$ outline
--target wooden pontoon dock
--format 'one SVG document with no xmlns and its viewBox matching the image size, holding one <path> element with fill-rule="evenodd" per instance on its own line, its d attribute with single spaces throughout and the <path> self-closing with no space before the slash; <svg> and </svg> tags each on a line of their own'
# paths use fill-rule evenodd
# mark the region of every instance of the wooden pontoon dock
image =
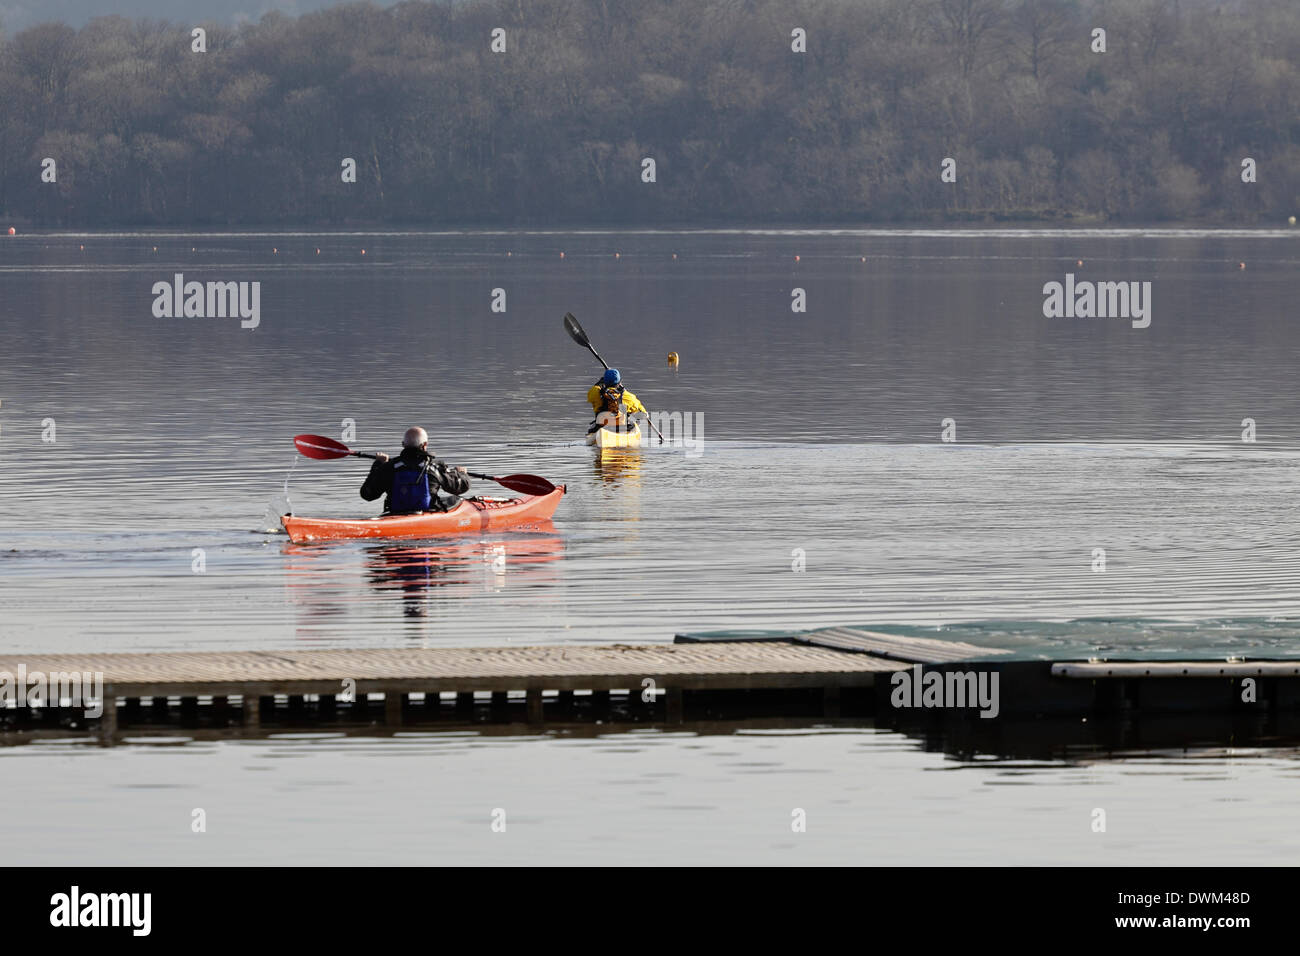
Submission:
<svg viewBox="0 0 1300 956">
<path fill-rule="evenodd" d="M 779 637 L 679 636 L 673 644 L 504 646 L 476 648 L 334 649 L 255 651 L 80 654 L 13 654 L 0 656 L 0 674 L 102 674 L 102 716 L 88 719 L 82 706 L 0 707 L 0 729 L 16 732 L 57 727 L 92 733 L 112 743 L 126 727 L 176 725 L 259 733 L 261 727 L 347 722 L 397 726 L 431 722 L 512 722 L 535 726 L 576 720 L 674 724 L 692 721 L 781 718 L 867 719 L 898 726 L 945 720 L 969 720 L 982 733 L 999 722 L 1032 720 L 1062 725 L 1093 718 L 1176 716 L 1246 718 L 1258 733 L 1293 728 L 1300 713 L 1300 660 L 1096 661 L 1026 660 L 1005 649 L 847 628 L 830 628 Z M 890 702 L 893 675 L 900 670 L 914 674 L 982 671 L 998 674 L 1000 699 L 996 720 L 982 721 L 974 711 L 897 711 Z"/>
</svg>

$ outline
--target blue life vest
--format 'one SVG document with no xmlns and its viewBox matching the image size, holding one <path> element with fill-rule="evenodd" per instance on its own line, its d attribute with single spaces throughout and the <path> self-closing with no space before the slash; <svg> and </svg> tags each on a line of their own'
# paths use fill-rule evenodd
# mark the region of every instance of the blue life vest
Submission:
<svg viewBox="0 0 1300 956">
<path fill-rule="evenodd" d="M 429 486 L 427 466 L 411 465 L 399 460 L 395 463 L 393 482 L 388 501 L 388 511 L 393 514 L 413 513 L 430 510 L 433 501 Z"/>
</svg>

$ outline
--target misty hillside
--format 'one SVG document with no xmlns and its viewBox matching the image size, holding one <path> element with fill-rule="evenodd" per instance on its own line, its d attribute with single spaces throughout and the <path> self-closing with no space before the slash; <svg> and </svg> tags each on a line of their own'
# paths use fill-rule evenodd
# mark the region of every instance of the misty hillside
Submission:
<svg viewBox="0 0 1300 956">
<path fill-rule="evenodd" d="M 206 52 L 193 52 L 188 24 L 108 17 L 81 28 L 50 23 L 6 35 L 0 47 L 0 216 L 42 224 L 385 222 L 596 222 L 1001 220 L 1282 222 L 1300 206 L 1300 8 L 1295 0 L 1220 3 L 1156 0 L 820 0 L 795 6 L 783 0 L 469 0 L 457 4 L 343 5 L 294 18 L 275 13 L 240 25 L 209 24 Z M 489 47 L 498 28 L 505 52 Z M 1242 182 L 1245 159 L 1257 181 Z"/>
<path fill-rule="evenodd" d="M 294 16 L 335 5 L 329 0 L 0 0 L 0 29 L 12 33 L 43 22 L 63 22 L 79 28 L 97 17 L 120 16 L 136 19 L 168 20 L 178 23 L 194 23 L 213 22 L 230 25 L 257 20 L 267 12 L 275 11 Z M 391 5 L 394 0 L 380 0 L 379 6 Z"/>
</svg>

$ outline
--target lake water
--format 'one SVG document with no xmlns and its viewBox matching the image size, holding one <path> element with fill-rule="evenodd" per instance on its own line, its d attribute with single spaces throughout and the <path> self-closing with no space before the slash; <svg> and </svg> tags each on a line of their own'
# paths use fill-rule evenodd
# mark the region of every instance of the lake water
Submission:
<svg viewBox="0 0 1300 956">
<path fill-rule="evenodd" d="M 139 735 L 131 745 L 107 749 L 69 743 L 0 748 L 7 784 L 0 792 L 7 863 L 15 865 L 51 864 L 420 864 L 636 864 L 947 865 L 1119 865 L 1294 864 L 1300 844 L 1293 822 L 1300 765 L 1295 749 L 1146 752 L 1111 760 L 954 760 L 899 735 L 865 729 L 746 730 L 726 737 L 652 731 L 586 737 L 411 733 L 380 739 L 321 734 L 286 735 L 261 741 L 185 743 Z M 194 809 L 206 811 L 206 833 L 190 829 Z M 791 832 L 794 810 L 806 812 L 807 832 Z M 1094 809 L 1106 811 L 1106 833 L 1091 830 Z M 492 831 L 493 813 L 505 811 L 506 832 Z"/>
<path fill-rule="evenodd" d="M 1002 627 L 1088 648 L 1168 653 L 1214 643 L 1294 655 L 1300 647 L 1300 576 L 1292 504 L 1300 447 L 1300 402 L 1296 397 L 1300 231 L 931 231 L 62 234 L 0 238 L 0 644 L 6 652 L 664 641 L 681 631 L 886 624 L 954 636 Z M 1195 861 L 1281 859 L 1295 850 L 1271 841 L 1295 778 L 1293 753 L 1140 756 L 1107 764 L 956 764 L 895 734 L 839 728 L 716 738 L 664 733 L 591 739 L 419 735 L 361 743 L 336 739 L 96 748 L 48 744 L 0 750 L 23 769 L 0 811 L 49 848 L 71 812 L 84 813 L 86 845 L 109 859 L 130 839 L 147 860 L 258 858 L 248 838 L 205 845 L 138 842 L 167 799 L 225 801 L 245 837 L 266 825 L 296 855 L 365 801 L 395 808 L 356 859 L 413 861 L 399 835 L 418 823 L 421 794 L 437 788 L 449 847 L 488 862 L 554 851 L 580 819 L 588 827 L 570 860 L 621 831 L 706 859 L 843 859 L 845 833 L 869 842 L 877 825 L 924 825 L 977 853 L 1026 818 L 1061 827 L 1099 789 L 1133 806 L 1132 859 L 1185 861 L 1192 851 L 1150 830 L 1157 805 L 1171 825 L 1215 828 L 1227 806 L 1242 827 Z M 551 531 L 391 547 L 362 542 L 297 548 L 272 529 L 283 506 L 312 517 L 374 514 L 357 495 L 365 463 L 294 460 L 293 434 L 342 435 L 347 420 L 355 448 L 393 452 L 408 424 L 424 424 L 440 457 L 485 473 L 533 472 L 569 486 Z M 602 354 L 652 409 L 704 415 L 703 445 L 599 456 L 582 443 L 598 363 L 562 332 L 564 312 L 575 312 Z M 260 282 L 260 325 L 249 331 L 235 318 L 155 318 L 153 286 L 179 273 L 187 280 Z M 1151 323 L 1043 317 L 1045 282 L 1151 281 Z M 529 849 L 482 848 L 447 835 L 473 829 L 502 788 L 538 826 Z M 822 801 L 830 828 L 794 847 L 787 826 L 745 803 L 755 788 L 775 807 Z M 1123 851 L 1094 849 L 1086 821 L 1053 842 L 1024 829 L 1023 860 L 1066 847 L 1080 863 L 1128 860 Z M 964 839 L 943 811 L 983 805 Z M 249 816 L 268 793 L 295 795 L 273 814 Z"/>
</svg>

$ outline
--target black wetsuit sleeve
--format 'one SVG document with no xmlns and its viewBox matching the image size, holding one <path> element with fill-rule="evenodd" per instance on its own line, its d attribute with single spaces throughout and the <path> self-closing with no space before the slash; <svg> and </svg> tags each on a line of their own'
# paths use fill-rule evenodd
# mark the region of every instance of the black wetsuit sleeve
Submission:
<svg viewBox="0 0 1300 956">
<path fill-rule="evenodd" d="M 391 460 L 386 462 L 375 461 L 372 465 L 369 473 L 360 490 L 361 497 L 367 501 L 374 501 L 388 493 L 392 487 L 394 465 Z"/>
<path fill-rule="evenodd" d="M 430 471 L 429 475 L 431 491 L 436 494 L 438 487 L 452 495 L 462 496 L 470 489 L 470 482 L 464 474 L 440 461 L 436 461 Z"/>
</svg>

